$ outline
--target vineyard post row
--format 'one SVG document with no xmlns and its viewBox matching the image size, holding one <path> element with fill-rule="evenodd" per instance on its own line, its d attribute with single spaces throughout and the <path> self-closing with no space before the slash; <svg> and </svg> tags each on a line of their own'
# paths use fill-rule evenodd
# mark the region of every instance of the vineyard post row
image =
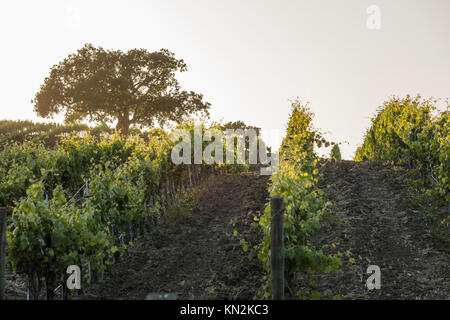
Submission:
<svg viewBox="0 0 450 320">
<path fill-rule="evenodd" d="M 208 175 L 206 168 L 201 167 L 199 171 L 195 165 L 189 165 L 187 169 L 189 177 L 187 180 L 178 180 L 171 174 L 167 177 L 167 181 L 161 186 L 160 194 L 163 198 L 163 212 L 167 211 L 167 207 L 171 201 L 171 199 L 184 190 L 189 186 L 190 187 L 198 186 Z M 82 267 L 87 267 L 88 284 L 91 284 L 95 278 L 90 266 L 90 260 Z M 89 197 L 89 180 L 85 181 L 83 197 Z M 65 300 L 67 294 L 64 289 L 64 282 L 57 288 L 61 288 L 61 300 Z M 125 237 L 127 233 L 119 235 L 119 240 L 121 245 L 125 245 Z M 4 248 L 6 253 L 6 219 L 5 222 L 5 227 L 4 232 L 5 238 Z M 154 206 L 154 200 L 151 194 L 149 201 L 150 206 Z M 224 170 L 213 170 L 213 173 L 224 174 Z M 101 273 L 96 280 L 103 281 L 103 273 Z M 132 241 L 132 232 L 127 235 L 131 236 L 128 240 Z M 114 256 L 111 264 L 115 264 L 116 260 Z M 30 295 L 27 293 L 27 300 L 30 300 Z M 130 230 L 132 230 L 134 226 L 130 226 Z M 27 290 L 31 289 L 29 284 Z M 148 206 L 146 202 L 144 206 Z M 114 225 L 113 227 L 113 235 L 114 233 Z M 5 253 L 3 257 L 7 257 Z M 61 278 L 65 278 L 63 274 Z M 76 295 L 79 295 L 76 290 Z M 47 300 L 47 295 L 44 299 Z M 5 273 L 6 271 L 6 264 L 5 266 Z"/>
<path fill-rule="evenodd" d="M 284 236 L 284 218 L 283 220 L 284 212 L 283 203 L 284 199 L 280 196 L 271 197 L 271 245 L 270 243 L 271 251 L 271 270 L 272 292 L 272 300 L 280 300 L 284 299 L 284 271 L 285 267 L 284 250 L 284 244 L 283 240 Z"/>
<path fill-rule="evenodd" d="M 0 300 L 5 300 L 6 274 L 6 244 L 7 246 L 6 239 L 7 217 L 7 212 L 6 208 L 0 206 Z"/>
</svg>

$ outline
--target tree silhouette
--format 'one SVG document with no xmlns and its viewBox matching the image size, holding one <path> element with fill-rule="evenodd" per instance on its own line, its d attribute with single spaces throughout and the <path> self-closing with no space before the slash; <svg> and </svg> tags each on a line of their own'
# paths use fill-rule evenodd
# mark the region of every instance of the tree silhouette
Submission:
<svg viewBox="0 0 450 320">
<path fill-rule="evenodd" d="M 210 104 L 203 101 L 203 95 L 193 92 L 182 91 L 175 76 L 176 71 L 183 72 L 188 70 L 183 60 L 176 59 L 173 53 L 165 49 L 149 53 L 146 49 L 132 49 L 125 53 L 119 50 L 106 50 L 100 47 L 95 47 L 91 44 L 87 44 L 74 54 L 70 54 L 67 58 L 52 67 L 48 76 L 32 101 L 35 111 L 39 116 L 48 118 L 63 112 L 67 123 L 85 119 L 102 123 L 111 123 L 117 119 L 116 128 L 126 135 L 131 125 L 137 125 L 151 127 L 157 123 L 163 125 L 168 121 L 180 122 L 198 115 L 208 117 Z"/>
</svg>

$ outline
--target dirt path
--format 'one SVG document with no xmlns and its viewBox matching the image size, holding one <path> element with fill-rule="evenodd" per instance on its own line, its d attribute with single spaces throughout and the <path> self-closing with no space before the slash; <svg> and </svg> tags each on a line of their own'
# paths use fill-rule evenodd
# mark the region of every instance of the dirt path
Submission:
<svg viewBox="0 0 450 320">
<path fill-rule="evenodd" d="M 406 180 L 400 176 L 405 172 L 395 170 L 380 162 L 362 162 L 344 161 L 338 164 L 329 164 L 322 171 L 322 177 L 319 184 L 326 194 L 337 206 L 334 215 L 337 220 L 326 222 L 317 239 L 317 244 L 336 243 L 339 251 L 344 252 L 350 249 L 355 262 L 351 263 L 347 260 L 342 270 L 337 274 L 315 276 L 316 282 L 315 289 L 320 290 L 332 289 L 333 294 L 340 294 L 349 298 L 370 299 L 450 299 L 450 255 L 440 251 L 433 242 L 424 222 L 424 213 L 410 209 Z M 366 280 L 369 276 L 366 272 L 368 265 L 378 265 L 381 270 L 381 289 L 369 291 L 365 286 Z"/>
<path fill-rule="evenodd" d="M 113 266 L 105 279 L 105 284 L 93 284 L 87 292 L 87 298 L 114 299 L 144 299 L 148 293 L 171 293 L 176 295 L 178 299 L 252 299 L 263 282 L 263 272 L 260 261 L 256 257 L 250 260 L 247 253 L 243 251 L 237 238 L 232 235 L 235 229 L 253 246 L 261 242 L 261 234 L 250 226 L 254 213 L 259 210 L 263 210 L 268 198 L 267 190 L 268 176 L 259 176 L 257 172 L 213 177 L 205 186 L 197 209 L 192 213 L 192 217 L 184 221 L 176 233 L 170 233 L 163 225 L 159 233 L 146 236 L 129 249 L 129 253 Z"/>
</svg>

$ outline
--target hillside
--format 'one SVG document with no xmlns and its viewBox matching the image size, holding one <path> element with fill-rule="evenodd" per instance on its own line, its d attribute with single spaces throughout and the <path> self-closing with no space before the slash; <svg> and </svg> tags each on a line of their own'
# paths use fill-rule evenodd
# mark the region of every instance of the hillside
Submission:
<svg viewBox="0 0 450 320">
<path fill-rule="evenodd" d="M 316 239 L 317 243 L 326 244 L 336 243 L 338 251 L 345 252 L 351 249 L 351 256 L 355 260 L 354 264 L 347 261 L 339 272 L 335 274 L 317 276 L 315 290 L 330 289 L 334 292 L 356 299 L 450 299 L 450 257 L 432 238 L 422 212 L 411 208 L 405 175 L 406 171 L 399 168 L 395 169 L 382 162 L 363 162 L 343 161 L 337 164 L 328 164 L 322 171 L 323 176 L 319 181 L 319 187 L 324 190 L 328 198 L 336 204 L 336 209 L 333 215 L 336 220 L 326 223 Z M 369 291 L 365 286 L 366 280 L 369 276 L 366 272 L 368 265 L 379 265 L 381 272 L 381 289 Z"/>
<path fill-rule="evenodd" d="M 380 162 L 363 162 L 343 161 L 339 163 L 329 163 L 320 171 L 319 186 L 335 205 L 331 213 L 332 219 L 324 218 L 323 225 L 314 242 L 317 246 L 334 243 L 337 251 L 351 254 L 342 258 L 343 266 L 339 271 L 328 274 L 313 275 L 314 285 L 305 274 L 299 276 L 302 287 L 312 292 L 319 291 L 323 299 L 328 297 L 325 293 L 330 289 L 332 295 L 339 294 L 345 299 L 448 299 L 450 295 L 450 256 L 432 240 L 423 212 L 411 209 L 409 196 L 404 171 Z M 249 248 L 259 244 L 263 238 L 259 230 L 251 227 L 254 215 L 263 210 L 268 200 L 267 188 L 269 181 L 267 176 L 260 176 L 257 172 L 213 176 L 198 189 L 199 200 L 190 217 L 185 217 L 175 229 L 166 219 L 162 219 L 155 231 L 137 240 L 120 260 L 110 268 L 103 283 L 94 283 L 75 299 L 144 299 L 150 293 L 173 293 L 180 299 L 252 299 L 264 283 L 261 262 L 255 257 L 248 258 L 251 249 L 244 253 L 239 240 L 246 239 Z M 369 275 L 365 272 L 369 265 L 378 265 L 381 270 L 381 289 L 369 291 L 364 284 Z M 23 299 L 23 281 L 9 275 L 9 288 L 17 288 L 20 292 L 9 292 L 10 298 Z M 239 237 L 233 236 L 234 230 L 239 231 Z"/>
<path fill-rule="evenodd" d="M 325 219 L 324 224 L 315 241 L 317 245 L 335 243 L 337 250 L 344 253 L 350 250 L 353 263 L 343 257 L 344 268 L 331 274 L 314 276 L 315 285 L 311 287 L 304 276 L 303 286 L 322 293 L 329 289 L 335 294 L 352 299 L 448 299 L 450 295 L 450 256 L 438 248 L 433 241 L 425 223 L 423 213 L 411 209 L 404 174 L 400 168 L 396 170 L 381 162 L 363 162 L 343 161 L 336 164 L 330 163 L 323 168 L 319 186 L 336 206 L 332 213 L 334 220 Z M 260 235 L 250 227 L 254 213 L 264 208 L 268 196 L 266 190 L 267 178 L 250 173 L 218 177 L 209 181 L 203 193 L 198 207 L 176 235 L 151 235 L 139 242 L 122 261 L 113 267 L 105 285 L 95 285 L 89 292 L 91 298 L 142 299 L 150 292 L 174 293 L 181 299 L 248 299 L 253 297 L 262 283 L 263 273 L 258 259 L 249 260 L 232 233 L 235 228 L 253 245 L 258 243 Z M 370 291 L 365 287 L 367 267 L 373 264 L 381 268 L 381 290 Z M 236 227 L 230 225 L 234 220 Z"/>
</svg>

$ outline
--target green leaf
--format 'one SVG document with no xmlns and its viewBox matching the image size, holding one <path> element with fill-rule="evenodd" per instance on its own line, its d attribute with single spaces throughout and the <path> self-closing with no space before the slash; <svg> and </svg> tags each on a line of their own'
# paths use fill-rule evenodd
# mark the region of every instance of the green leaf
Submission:
<svg viewBox="0 0 450 320">
<path fill-rule="evenodd" d="M 318 293 L 317 291 L 313 293 L 312 296 L 312 300 L 320 300 L 321 295 L 319 291 Z"/>
</svg>

